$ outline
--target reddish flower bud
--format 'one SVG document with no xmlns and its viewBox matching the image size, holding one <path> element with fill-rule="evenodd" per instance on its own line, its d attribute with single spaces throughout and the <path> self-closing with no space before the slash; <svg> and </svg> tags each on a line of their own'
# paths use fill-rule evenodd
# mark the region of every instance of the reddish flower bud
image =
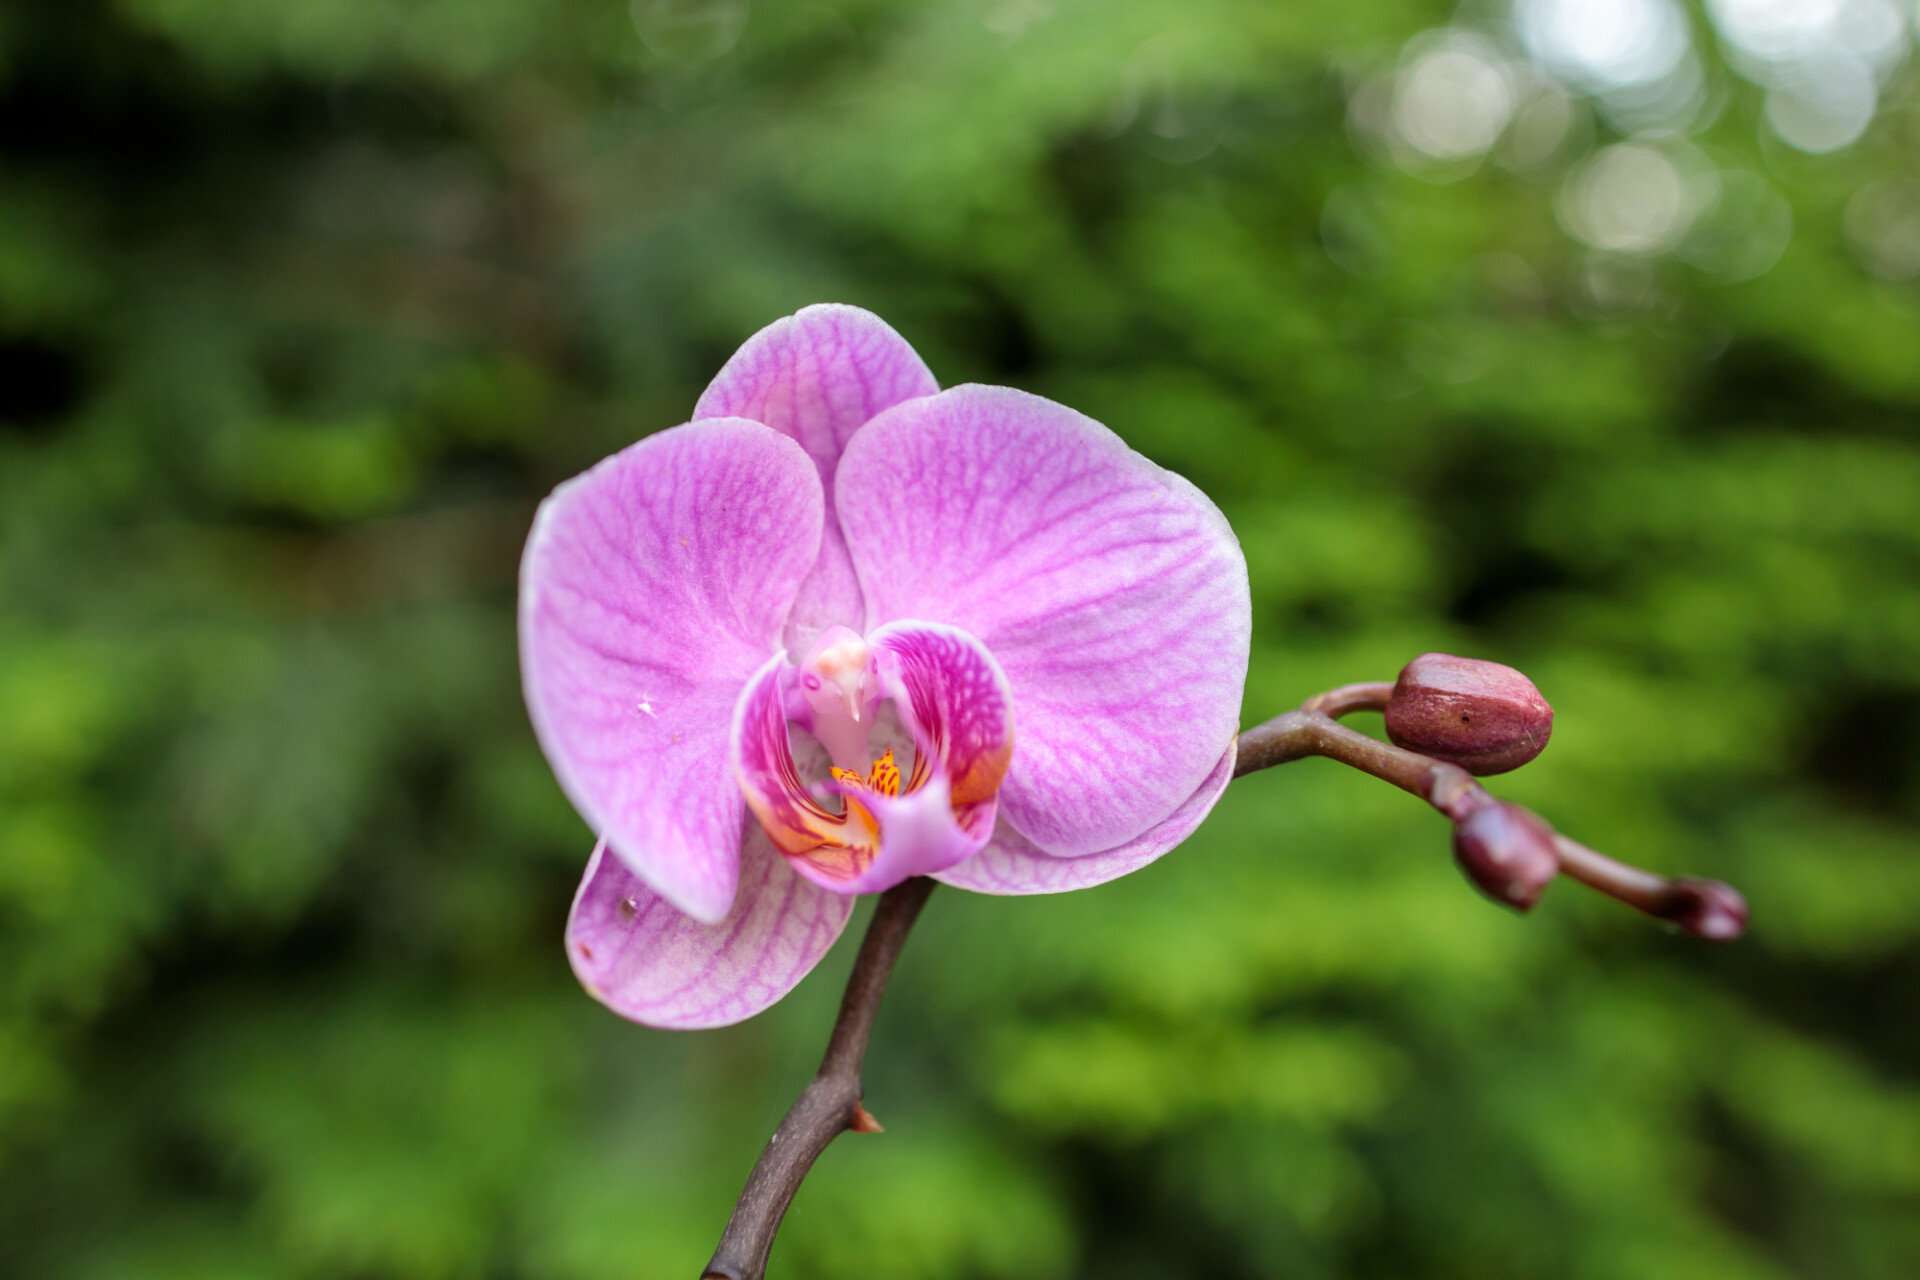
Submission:
<svg viewBox="0 0 1920 1280">
<path fill-rule="evenodd" d="M 1548 744 L 1554 712 L 1529 679 L 1518 671 L 1500 664 L 1430 652 L 1414 659 L 1402 670 L 1385 709 L 1386 731 L 1396 745 L 1457 765 L 1478 776 L 1507 772 L 1532 760 Z"/>
<path fill-rule="evenodd" d="M 1531 908 L 1560 870 L 1552 829 L 1528 809 L 1499 800 L 1476 808 L 1455 825 L 1454 858 L 1469 880 L 1488 897 L 1524 912 Z"/>
<path fill-rule="evenodd" d="M 1749 909 L 1744 897 L 1735 889 L 1721 882 L 1679 876 L 1670 883 L 1671 901 L 1659 914 L 1695 936 L 1712 941 L 1730 941 L 1742 935 L 1748 921 Z"/>
</svg>

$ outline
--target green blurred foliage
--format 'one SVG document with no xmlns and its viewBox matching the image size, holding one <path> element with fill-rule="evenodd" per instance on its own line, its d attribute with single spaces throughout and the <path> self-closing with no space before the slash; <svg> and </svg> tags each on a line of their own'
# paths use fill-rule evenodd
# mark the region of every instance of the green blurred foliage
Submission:
<svg viewBox="0 0 1920 1280">
<path fill-rule="evenodd" d="M 1843 211 L 1866 183 L 1911 176 L 1919 108 L 1899 98 L 1859 144 L 1813 158 L 1756 139 L 1757 99 L 1739 82 L 1696 144 L 1792 200 L 1793 239 L 1770 271 L 1728 282 L 1739 236 L 1634 260 L 1587 253 L 1555 225 L 1557 169 L 1430 182 L 1369 159 L 1345 129 L 1351 83 L 1448 12 L 1413 0 L 839 0 L 460 0 L 70 0 L 0 7 L 0 1271 L 29 1278 L 482 1277 L 624 1280 L 697 1274 L 755 1152 L 817 1058 L 851 946 L 769 1014 L 725 1032 L 675 1036 L 621 1024 L 572 984 L 558 938 L 590 837 L 556 790 L 520 709 L 513 632 L 515 558 L 535 502 L 555 483 L 643 433 L 679 422 L 724 356 L 753 329 L 814 300 L 870 305 L 916 343 L 943 382 L 1006 381 L 1076 404 L 1210 491 L 1244 538 L 1258 618 L 1245 722 L 1436 647 L 1517 662 L 1559 710 L 1553 749 L 1499 788 L 1604 849 L 1745 885 L 1756 911 L 1750 939 L 1716 951 L 1563 886 L 1525 921 L 1476 900 L 1447 863 L 1443 828 L 1411 800 L 1319 761 L 1242 781 L 1186 847 L 1123 883 L 1054 900 L 936 894 L 889 997 L 867 1079 L 888 1136 L 838 1143 L 800 1194 L 774 1259 L 780 1276 L 1900 1280 L 1920 1270 L 1920 293 L 1849 258 Z"/>
</svg>

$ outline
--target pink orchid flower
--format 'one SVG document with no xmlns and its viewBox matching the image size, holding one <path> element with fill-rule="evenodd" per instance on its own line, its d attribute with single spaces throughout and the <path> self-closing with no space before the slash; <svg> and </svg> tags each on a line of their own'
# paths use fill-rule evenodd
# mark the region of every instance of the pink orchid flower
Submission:
<svg viewBox="0 0 1920 1280">
<path fill-rule="evenodd" d="M 1230 781 L 1252 623 L 1245 560 L 1223 515 L 1193 485 L 1138 456 L 1107 428 L 1061 405 L 1013 389 L 968 384 L 942 392 L 912 347 L 874 314 L 826 304 L 778 321 L 747 341 L 700 398 L 691 423 L 649 436 L 554 490 L 535 518 L 521 569 L 520 640 L 525 695 L 536 734 L 565 792 L 599 837 L 567 923 L 567 954 L 585 988 L 620 1015 L 653 1026 L 689 1028 L 732 1024 L 779 1000 L 821 959 L 847 923 L 856 897 L 920 875 L 988 894 L 1050 893 L 1096 885 L 1146 865 L 1190 835 Z"/>
</svg>

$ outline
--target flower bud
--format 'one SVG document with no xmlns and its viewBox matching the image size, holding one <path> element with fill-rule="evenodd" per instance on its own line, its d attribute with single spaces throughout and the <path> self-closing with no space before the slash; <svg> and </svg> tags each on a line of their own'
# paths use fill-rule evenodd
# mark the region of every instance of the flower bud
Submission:
<svg viewBox="0 0 1920 1280">
<path fill-rule="evenodd" d="M 1455 825 L 1454 858 L 1469 880 L 1488 897 L 1524 912 L 1531 908 L 1560 870 L 1552 830 L 1533 813 L 1517 805 L 1498 801 L 1478 807 Z"/>
<path fill-rule="evenodd" d="M 1502 664 L 1430 652 L 1416 658 L 1402 670 L 1385 709 L 1386 731 L 1394 744 L 1461 767 L 1478 777 L 1505 772 L 1531 761 L 1546 746 L 1552 729 L 1553 710 L 1526 676 Z"/>
<path fill-rule="evenodd" d="M 1695 936 L 1712 941 L 1730 941 L 1742 935 L 1748 921 L 1749 909 L 1744 897 L 1730 886 L 1720 882 L 1679 876 L 1670 883 L 1671 901 L 1659 914 Z"/>
</svg>

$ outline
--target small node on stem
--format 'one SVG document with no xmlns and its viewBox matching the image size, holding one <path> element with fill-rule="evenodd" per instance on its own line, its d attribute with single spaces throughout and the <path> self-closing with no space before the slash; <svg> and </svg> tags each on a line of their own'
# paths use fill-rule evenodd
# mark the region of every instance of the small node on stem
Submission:
<svg viewBox="0 0 1920 1280">
<path fill-rule="evenodd" d="M 1453 843 L 1456 862 L 1472 884 L 1488 897 L 1523 912 L 1530 910 L 1561 870 L 1554 844 L 1554 832 L 1545 822 L 1523 807 L 1495 800 L 1475 807 L 1456 823 Z"/>
<path fill-rule="evenodd" d="M 856 1101 L 853 1107 L 852 1117 L 848 1127 L 853 1133 L 874 1134 L 885 1132 L 884 1128 L 876 1118 L 864 1107 L 863 1103 Z"/>
<path fill-rule="evenodd" d="M 1387 735 L 1396 745 L 1459 766 L 1480 777 L 1510 771 L 1534 759 L 1549 742 L 1554 711 L 1524 673 L 1498 663 L 1428 652 L 1416 658 L 1402 670 L 1384 710 Z"/>
</svg>

